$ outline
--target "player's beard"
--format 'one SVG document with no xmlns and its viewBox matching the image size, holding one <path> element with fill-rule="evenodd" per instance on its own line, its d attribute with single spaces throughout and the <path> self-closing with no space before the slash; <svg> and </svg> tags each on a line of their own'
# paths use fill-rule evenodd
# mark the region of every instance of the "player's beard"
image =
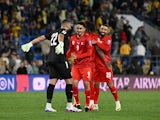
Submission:
<svg viewBox="0 0 160 120">
<path fill-rule="evenodd" d="M 84 36 L 83 35 L 83 33 L 81 32 L 77 32 L 78 37 Z"/>
<path fill-rule="evenodd" d="M 104 32 L 100 32 L 98 33 L 102 36 L 100 37 L 104 37 L 105 35 L 105 33 Z"/>
</svg>

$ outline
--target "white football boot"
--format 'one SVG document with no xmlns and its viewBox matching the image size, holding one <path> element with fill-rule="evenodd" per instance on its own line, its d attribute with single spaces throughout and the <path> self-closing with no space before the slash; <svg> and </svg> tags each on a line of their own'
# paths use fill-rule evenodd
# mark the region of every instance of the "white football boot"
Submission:
<svg viewBox="0 0 160 120">
<path fill-rule="evenodd" d="M 52 108 L 51 103 L 46 103 L 45 113 L 46 112 L 58 112 L 56 110 Z"/>
<path fill-rule="evenodd" d="M 121 106 L 120 101 L 116 101 L 115 103 L 116 107 L 115 109 L 116 111 L 120 111 L 121 110 Z"/>
</svg>

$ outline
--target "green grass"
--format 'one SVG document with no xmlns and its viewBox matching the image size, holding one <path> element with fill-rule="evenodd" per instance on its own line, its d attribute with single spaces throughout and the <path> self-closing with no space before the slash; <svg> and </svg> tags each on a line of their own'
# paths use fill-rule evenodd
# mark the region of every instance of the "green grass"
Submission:
<svg viewBox="0 0 160 120">
<path fill-rule="evenodd" d="M 65 93 L 63 92 L 57 92 L 54 94 L 54 98 L 58 98 L 53 100 L 53 106 L 57 109 L 58 113 L 48 113 L 44 112 L 46 92 L 26 92 L 22 93 L 10 92 L 0 92 L 0 120 L 159 120 L 160 118 L 160 92 L 158 91 L 120 91 L 119 93 L 119 97 L 121 101 L 122 106 L 122 110 L 118 112 L 117 113 L 114 109 L 115 105 L 113 99 L 113 98 L 110 92 L 101 92 L 99 100 L 99 111 L 87 112 L 74 113 L 68 112 L 65 111 L 66 100 Z M 80 94 L 81 101 L 81 105 L 83 105 L 84 101 L 84 95 L 82 91 Z"/>
</svg>

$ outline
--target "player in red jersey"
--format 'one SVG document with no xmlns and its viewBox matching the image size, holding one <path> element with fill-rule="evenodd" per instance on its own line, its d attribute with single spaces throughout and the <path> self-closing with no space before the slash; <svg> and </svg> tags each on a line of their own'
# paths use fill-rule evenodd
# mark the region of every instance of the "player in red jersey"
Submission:
<svg viewBox="0 0 160 120">
<path fill-rule="evenodd" d="M 94 23 L 87 21 L 86 20 L 87 31 L 89 35 L 89 39 L 92 40 L 96 40 L 100 37 L 99 36 L 96 31 Z M 92 110 L 93 110 L 94 106 L 94 78 L 92 78 L 92 80 L 90 82 L 90 98 L 89 109 Z M 94 62 L 94 63 L 92 67 L 93 77 L 94 75 L 95 65 L 95 61 Z M 94 58 L 94 61 L 95 59 L 96 50 L 94 49 L 93 51 L 94 53 L 92 57 Z"/>
<path fill-rule="evenodd" d="M 92 42 L 89 38 L 89 34 L 86 31 L 86 26 L 84 22 L 78 22 L 76 25 L 76 34 L 72 35 L 70 39 L 70 47 L 67 53 L 67 56 L 65 57 L 70 58 L 71 56 L 74 60 L 74 61 L 72 65 L 72 69 L 71 72 L 73 80 L 73 95 L 75 99 L 76 103 L 76 106 L 80 109 L 81 109 L 80 104 L 80 102 L 78 94 L 78 84 L 81 79 L 83 80 L 85 93 L 85 99 L 86 97 L 85 106 L 85 110 L 86 112 L 89 111 L 90 92 L 90 81 L 92 77 L 92 67 L 94 63 L 93 61 L 94 47 L 92 46 Z"/>
<path fill-rule="evenodd" d="M 100 29 L 99 30 L 99 39 L 95 40 L 92 41 L 92 44 L 95 44 L 96 52 L 97 54 L 95 56 L 95 66 L 96 66 L 94 74 L 94 94 L 94 109 L 97 110 L 98 110 L 98 98 L 100 90 L 99 88 L 100 86 L 100 82 L 106 82 L 111 92 L 114 97 L 116 106 L 115 110 L 118 111 L 122 110 L 121 109 L 121 105 L 118 97 L 118 93 L 116 88 L 113 83 L 113 74 L 111 62 L 110 52 L 111 50 L 112 38 L 108 35 L 109 31 L 109 27 L 106 25 L 101 25 Z"/>
</svg>

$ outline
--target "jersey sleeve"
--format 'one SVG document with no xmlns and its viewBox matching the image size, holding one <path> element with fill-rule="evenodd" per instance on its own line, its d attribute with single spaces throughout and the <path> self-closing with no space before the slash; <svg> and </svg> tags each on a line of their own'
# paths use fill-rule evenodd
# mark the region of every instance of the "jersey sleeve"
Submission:
<svg viewBox="0 0 160 120">
<path fill-rule="evenodd" d="M 53 32 L 45 34 L 45 38 L 49 40 L 51 39 L 52 33 Z"/>
<path fill-rule="evenodd" d="M 104 38 L 103 39 L 103 40 L 98 39 L 96 43 L 98 46 L 98 47 L 102 49 L 102 50 L 108 52 L 106 51 L 110 51 L 111 47 L 112 41 L 111 37 L 106 37 Z"/>
</svg>

